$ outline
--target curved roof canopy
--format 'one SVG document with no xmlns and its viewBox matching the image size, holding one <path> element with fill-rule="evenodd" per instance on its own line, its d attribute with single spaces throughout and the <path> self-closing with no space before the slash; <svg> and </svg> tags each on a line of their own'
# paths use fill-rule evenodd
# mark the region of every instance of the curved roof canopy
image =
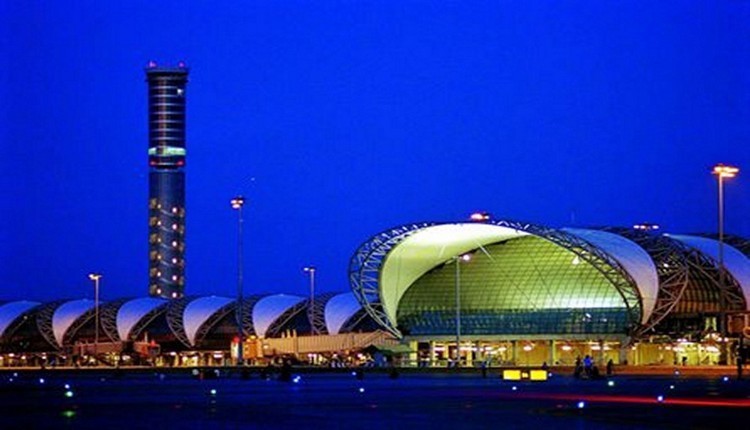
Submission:
<svg viewBox="0 0 750 430">
<path fill-rule="evenodd" d="M 62 346 L 65 335 L 72 324 L 85 313 L 95 306 L 94 300 L 82 299 L 80 300 L 69 301 L 60 305 L 55 311 L 52 318 L 52 325 L 54 337 L 59 347 Z"/>
<path fill-rule="evenodd" d="M 457 256 L 489 244 L 525 236 L 530 233 L 512 228 L 489 224 L 463 223 L 461 224 L 444 224 L 426 227 L 403 240 L 387 256 L 380 273 L 380 299 L 384 310 L 394 327 L 397 325 L 396 316 L 398 303 L 411 285 L 424 274 L 435 267 Z"/>
<path fill-rule="evenodd" d="M 186 334 L 191 345 L 195 346 L 195 338 L 198 331 L 203 324 L 216 312 L 225 306 L 235 301 L 229 298 L 214 296 L 200 297 L 193 300 L 185 307 L 183 315 L 183 323 Z"/>
<path fill-rule="evenodd" d="M 655 306 L 659 289 L 659 280 L 658 273 L 652 259 L 647 252 L 634 242 L 618 235 L 604 231 L 572 228 L 565 228 L 561 230 L 574 234 L 608 253 L 618 261 L 636 282 L 643 304 L 643 313 L 641 323 L 646 324 Z"/>
<path fill-rule="evenodd" d="M 25 313 L 36 306 L 37 306 L 41 303 L 29 301 L 14 301 L 16 302 L 11 302 L 0 305 L 0 338 L 1 338 L 10 325 L 17 319 Z"/>
<path fill-rule="evenodd" d="M 276 294 L 264 297 L 256 302 L 252 310 L 252 319 L 254 330 L 257 336 L 264 337 L 271 325 L 285 312 L 305 299 L 302 297 L 292 295 L 280 294 Z"/>
<path fill-rule="evenodd" d="M 724 265 L 726 269 L 737 281 L 740 284 L 747 308 L 750 309 L 750 259 L 737 249 L 725 243 L 724 244 Z M 696 249 L 712 258 L 718 265 L 719 255 L 719 242 L 714 239 L 703 237 L 684 235 L 671 235 L 670 233 L 669 237 L 682 242 Z"/>
<path fill-rule="evenodd" d="M 343 293 L 330 298 L 326 304 L 324 313 L 326 326 L 328 333 L 332 335 L 338 334 L 344 324 L 362 308 L 357 299 L 353 293 Z"/>
<path fill-rule="evenodd" d="M 117 312 L 117 316 L 116 323 L 118 335 L 121 340 L 127 340 L 133 327 L 144 317 L 159 306 L 168 303 L 163 299 L 151 297 L 144 297 L 131 300 L 123 304 Z"/>
</svg>

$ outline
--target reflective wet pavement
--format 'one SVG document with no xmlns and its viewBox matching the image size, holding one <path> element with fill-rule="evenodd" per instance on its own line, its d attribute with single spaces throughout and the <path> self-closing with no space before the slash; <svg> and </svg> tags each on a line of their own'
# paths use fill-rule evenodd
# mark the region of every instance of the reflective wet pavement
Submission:
<svg viewBox="0 0 750 430">
<path fill-rule="evenodd" d="M 3 429 L 26 428 L 168 428 L 172 429 L 195 428 L 425 428 L 435 429 L 496 428 L 594 429 L 671 428 L 744 428 L 750 417 L 750 381 L 737 381 L 732 377 L 687 378 L 683 376 L 655 377 L 617 376 L 610 379 L 578 380 L 566 375 L 554 375 L 546 382 L 513 382 L 500 380 L 497 371 L 482 379 L 481 374 L 402 373 L 395 380 L 386 373 L 366 372 L 361 380 L 350 373 L 306 373 L 296 370 L 292 381 L 264 380 L 256 371 L 246 380 L 239 374 L 221 370 L 217 378 L 207 372 L 202 380 L 188 372 L 41 371 L 0 373 L 0 415 Z"/>
</svg>

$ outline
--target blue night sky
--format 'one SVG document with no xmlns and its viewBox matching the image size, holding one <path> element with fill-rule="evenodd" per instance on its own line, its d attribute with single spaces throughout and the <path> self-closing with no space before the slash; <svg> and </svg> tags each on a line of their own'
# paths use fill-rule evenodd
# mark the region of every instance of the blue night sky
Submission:
<svg viewBox="0 0 750 430">
<path fill-rule="evenodd" d="M 307 292 L 304 264 L 317 264 L 319 291 L 348 291 L 347 264 L 355 247 L 378 231 L 407 222 L 460 220 L 479 209 L 500 217 L 556 226 L 626 225 L 646 221 L 660 223 L 667 232 L 716 231 L 716 180 L 709 172 L 713 163 L 724 162 L 745 168 L 726 188 L 728 232 L 750 236 L 750 5 L 750 1 L 680 1 L 446 2 L 429 1 L 259 1 L 227 6 L 214 2 L 157 1 L 111 2 L 1 1 L 0 7 L 0 300 L 93 297 L 88 271 L 103 271 L 102 298 L 109 299 L 147 294 L 147 113 L 144 68 L 149 59 L 165 66 L 183 60 L 189 64 L 187 149 L 187 294 L 235 295 L 236 215 L 227 202 L 236 192 L 246 195 L 246 292 Z"/>
</svg>

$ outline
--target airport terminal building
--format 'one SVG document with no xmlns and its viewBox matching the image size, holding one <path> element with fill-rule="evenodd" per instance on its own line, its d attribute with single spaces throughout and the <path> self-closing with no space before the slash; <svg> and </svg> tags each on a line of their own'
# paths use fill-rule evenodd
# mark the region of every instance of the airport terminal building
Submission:
<svg viewBox="0 0 750 430">
<path fill-rule="evenodd" d="M 245 357 L 253 363 L 291 354 L 304 363 L 326 364 L 332 359 L 361 358 L 366 347 L 399 343 L 402 364 L 429 366 L 453 366 L 459 344 L 461 366 L 489 363 L 493 365 L 571 365 L 578 356 L 591 355 L 599 359 L 638 365 L 663 364 L 707 365 L 719 362 L 722 348 L 732 353 L 741 337 L 750 299 L 750 241 L 727 235 L 722 245 L 712 236 L 663 234 L 644 228 L 554 228 L 502 220 L 475 222 L 406 224 L 374 235 L 356 250 L 349 265 L 350 293 L 323 293 L 311 298 L 277 293 L 244 297 L 240 315 L 237 299 L 217 296 L 175 298 L 143 297 L 110 301 L 97 305 L 91 300 L 63 300 L 47 303 L 20 301 L 0 303 L 0 366 L 46 362 L 71 363 L 73 359 L 95 355 L 114 361 L 166 365 L 227 364 L 235 358 L 239 319 L 245 336 Z M 727 343 L 722 336 L 721 315 L 729 319 Z"/>
</svg>

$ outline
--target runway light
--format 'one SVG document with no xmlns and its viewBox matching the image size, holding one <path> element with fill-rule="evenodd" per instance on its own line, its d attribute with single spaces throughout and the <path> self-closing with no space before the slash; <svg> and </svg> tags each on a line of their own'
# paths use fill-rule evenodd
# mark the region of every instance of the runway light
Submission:
<svg viewBox="0 0 750 430">
<path fill-rule="evenodd" d="M 45 379 L 43 378 L 39 378 L 39 382 L 40 384 L 44 384 L 45 383 Z"/>
<path fill-rule="evenodd" d="M 356 376 L 356 372 L 354 371 L 352 371 L 351 374 L 352 376 Z"/>
<path fill-rule="evenodd" d="M 210 391 L 210 395 L 215 396 L 216 396 L 217 392 L 217 390 L 215 389 L 211 389 Z"/>
<path fill-rule="evenodd" d="M 679 376 L 680 374 L 679 370 L 675 370 L 674 373 L 675 376 Z"/>
<path fill-rule="evenodd" d="M 674 390 L 675 386 L 674 385 L 670 385 L 669 388 L 670 390 Z"/>
<path fill-rule="evenodd" d="M 657 402 L 662 403 L 664 402 L 664 396 L 662 395 L 658 395 L 657 398 Z"/>
<path fill-rule="evenodd" d="M 68 398 L 72 398 L 74 394 L 72 391 L 69 390 L 65 392 L 65 397 Z"/>
<path fill-rule="evenodd" d="M 579 409 L 583 409 L 585 406 L 586 405 L 584 401 L 579 401 L 577 404 L 577 408 Z"/>
<path fill-rule="evenodd" d="M 512 391 L 517 391 L 517 386 L 512 386 Z"/>
<path fill-rule="evenodd" d="M 68 418 L 74 418 L 76 414 L 76 412 L 72 410 L 66 410 L 62 412 L 63 417 Z"/>
<path fill-rule="evenodd" d="M 609 380 L 607 384 L 609 387 L 613 387 L 615 386 L 615 382 L 611 380 L 610 381 Z"/>
<path fill-rule="evenodd" d="M 360 393 L 364 393 L 365 391 L 366 390 L 362 387 L 360 387 L 359 390 Z"/>
<path fill-rule="evenodd" d="M 725 376 L 722 378 L 723 382 L 727 382 L 729 381 L 729 377 L 727 376 Z"/>
<path fill-rule="evenodd" d="M 69 384 L 65 384 L 64 387 L 67 391 L 68 390 L 70 389 L 70 385 Z"/>
<path fill-rule="evenodd" d="M 301 380 L 301 376 L 296 376 L 293 378 L 293 382 L 295 383 L 299 383 Z"/>
</svg>

